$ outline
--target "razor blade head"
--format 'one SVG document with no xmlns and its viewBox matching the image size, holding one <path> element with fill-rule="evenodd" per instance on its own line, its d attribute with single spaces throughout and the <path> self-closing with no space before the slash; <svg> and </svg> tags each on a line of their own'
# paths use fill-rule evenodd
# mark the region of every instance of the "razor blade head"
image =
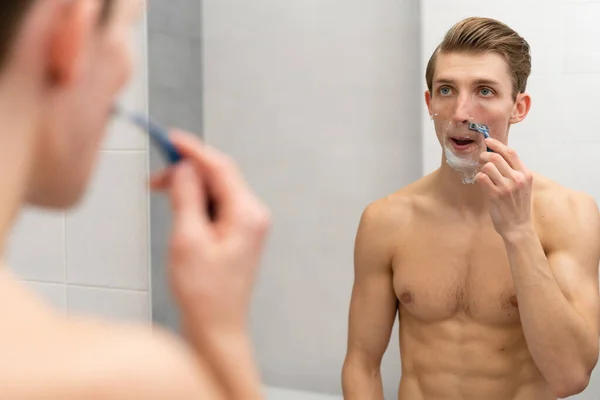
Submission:
<svg viewBox="0 0 600 400">
<path fill-rule="evenodd" d="M 484 135 L 485 139 L 489 137 L 489 129 L 486 125 L 475 123 L 469 123 L 469 129 L 475 131 L 476 131 Z"/>
</svg>

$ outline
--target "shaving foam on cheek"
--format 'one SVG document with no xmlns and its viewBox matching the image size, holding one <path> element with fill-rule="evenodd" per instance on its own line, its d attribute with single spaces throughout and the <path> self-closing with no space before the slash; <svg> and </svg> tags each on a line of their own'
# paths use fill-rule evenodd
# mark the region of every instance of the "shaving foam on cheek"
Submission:
<svg viewBox="0 0 600 400">
<path fill-rule="evenodd" d="M 444 152 L 447 164 L 456 171 L 460 173 L 463 184 L 473 184 L 480 167 L 479 157 L 482 152 L 486 151 L 484 136 L 487 132 L 487 127 L 481 124 L 465 123 L 456 123 L 449 121 L 441 123 Z M 483 128 L 485 133 L 481 132 Z"/>
</svg>

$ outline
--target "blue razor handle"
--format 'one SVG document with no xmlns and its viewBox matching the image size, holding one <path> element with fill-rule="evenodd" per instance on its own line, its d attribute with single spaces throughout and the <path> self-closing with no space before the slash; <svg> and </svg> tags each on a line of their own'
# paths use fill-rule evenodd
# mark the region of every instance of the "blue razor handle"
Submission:
<svg viewBox="0 0 600 400">
<path fill-rule="evenodd" d="M 168 135 L 165 130 L 148 119 L 136 114 L 131 114 L 130 118 L 133 123 L 149 133 L 150 137 L 161 151 L 170 164 L 175 164 L 182 160 L 182 156 L 168 138 Z"/>
<path fill-rule="evenodd" d="M 163 154 L 167 161 L 172 165 L 176 164 L 184 158 L 169 139 L 166 130 L 154 123 L 150 119 L 138 114 L 129 112 L 117 106 L 114 106 L 113 113 L 124 117 L 142 130 L 148 133 L 153 142 Z M 209 218 L 214 221 L 216 216 L 216 206 L 214 201 L 210 197 L 206 206 Z"/>
<path fill-rule="evenodd" d="M 182 156 L 168 138 L 168 135 L 165 130 L 142 115 L 128 111 L 116 104 L 113 108 L 113 114 L 123 117 L 144 131 L 148 133 L 153 142 L 163 154 L 164 156 L 170 164 L 175 164 L 182 160 Z"/>
<path fill-rule="evenodd" d="M 469 129 L 478 132 L 482 134 L 486 139 L 490 137 L 489 134 L 489 129 L 486 125 L 475 123 L 469 123 Z M 487 152 L 493 152 L 492 150 L 487 147 L 486 146 Z"/>
</svg>

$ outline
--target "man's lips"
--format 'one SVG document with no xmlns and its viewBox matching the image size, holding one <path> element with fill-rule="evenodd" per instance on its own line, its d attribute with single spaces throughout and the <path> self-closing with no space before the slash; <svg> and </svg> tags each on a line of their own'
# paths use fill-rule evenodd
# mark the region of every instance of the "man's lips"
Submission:
<svg viewBox="0 0 600 400">
<path fill-rule="evenodd" d="M 471 138 L 467 137 L 460 137 L 456 136 L 458 137 L 450 137 L 450 140 L 454 143 L 460 145 L 467 145 L 475 142 L 475 140 Z"/>
</svg>

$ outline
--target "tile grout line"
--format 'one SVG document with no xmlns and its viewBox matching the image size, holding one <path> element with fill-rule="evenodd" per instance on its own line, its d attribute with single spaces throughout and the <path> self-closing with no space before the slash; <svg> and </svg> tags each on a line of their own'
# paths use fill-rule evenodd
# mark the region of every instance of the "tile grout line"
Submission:
<svg viewBox="0 0 600 400">
<path fill-rule="evenodd" d="M 111 291 L 122 292 L 147 293 L 149 293 L 149 291 L 145 289 L 133 289 L 104 286 L 93 285 L 85 284 L 63 283 L 59 282 L 52 282 L 39 280 L 23 279 L 19 279 L 22 281 L 28 283 L 40 284 L 51 285 L 63 285 L 68 288 L 69 287 L 75 287 L 91 289 L 98 289 Z"/>
</svg>

